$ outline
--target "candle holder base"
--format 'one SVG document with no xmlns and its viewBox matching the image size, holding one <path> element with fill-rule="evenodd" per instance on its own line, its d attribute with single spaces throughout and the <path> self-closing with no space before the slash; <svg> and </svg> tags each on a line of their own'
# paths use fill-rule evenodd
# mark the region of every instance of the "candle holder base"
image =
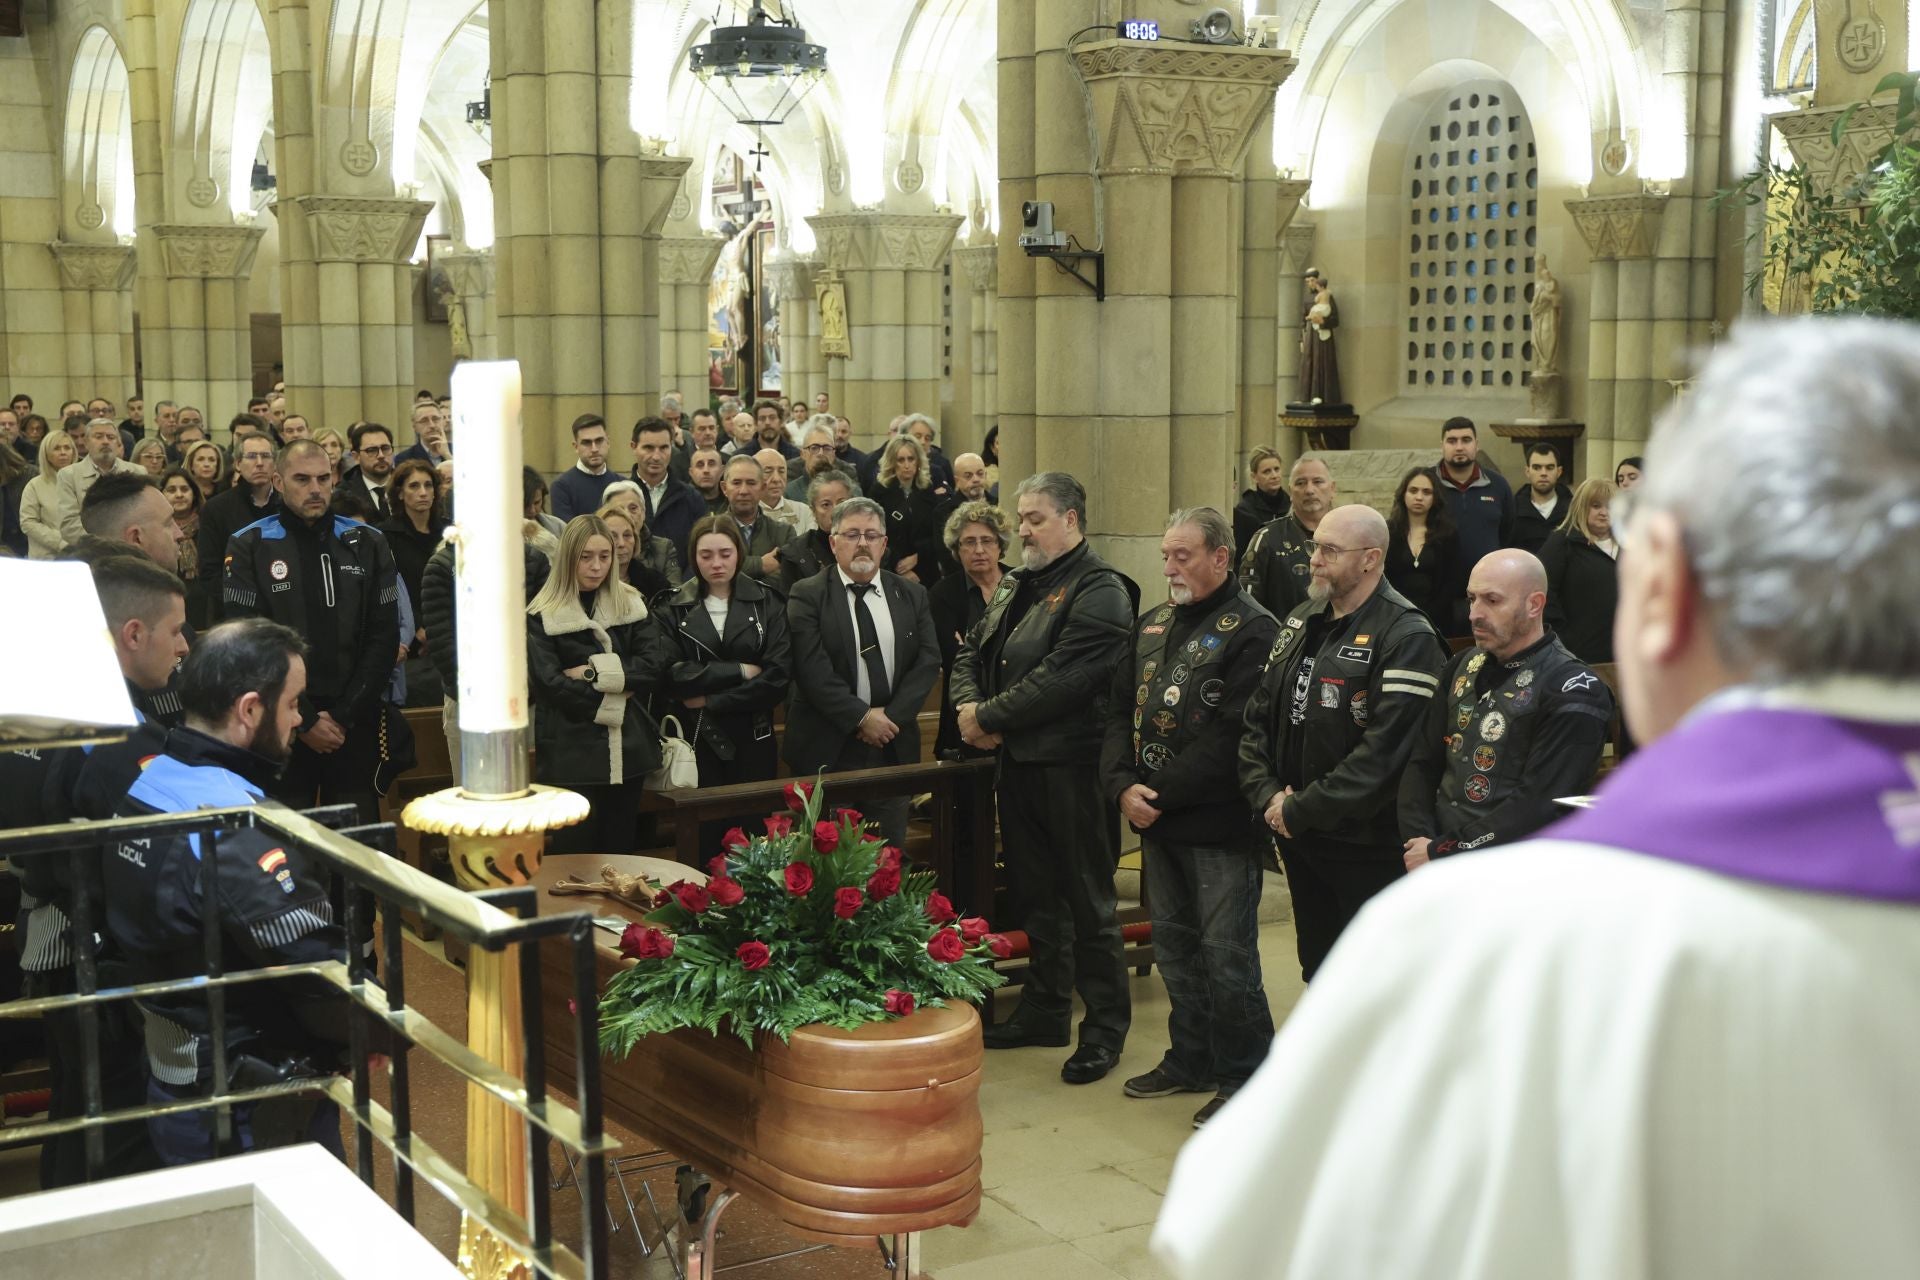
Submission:
<svg viewBox="0 0 1920 1280">
<path fill-rule="evenodd" d="M 579 794 L 563 789 L 534 784 L 524 796 L 508 799 L 474 797 L 456 786 L 413 799 L 401 813 L 401 822 L 415 830 L 454 837 L 497 837 L 545 831 L 577 824 L 589 816 L 589 802 Z"/>
</svg>

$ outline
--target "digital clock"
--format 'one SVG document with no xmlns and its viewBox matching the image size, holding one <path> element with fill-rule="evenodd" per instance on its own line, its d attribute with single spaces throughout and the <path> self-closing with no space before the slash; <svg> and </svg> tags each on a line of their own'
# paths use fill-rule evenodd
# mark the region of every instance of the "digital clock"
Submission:
<svg viewBox="0 0 1920 1280">
<path fill-rule="evenodd" d="M 1160 39 L 1160 26 L 1158 21 L 1131 19 L 1118 21 L 1117 26 L 1119 38 L 1137 41 L 1156 41 Z"/>
</svg>

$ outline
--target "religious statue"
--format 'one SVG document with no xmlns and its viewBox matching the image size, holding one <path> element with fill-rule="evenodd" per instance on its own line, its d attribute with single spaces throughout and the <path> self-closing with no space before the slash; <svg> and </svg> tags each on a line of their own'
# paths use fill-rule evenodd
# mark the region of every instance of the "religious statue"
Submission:
<svg viewBox="0 0 1920 1280">
<path fill-rule="evenodd" d="M 816 284 L 816 296 L 821 320 L 819 341 L 821 356 L 848 358 L 852 355 L 847 320 L 844 284 L 834 271 L 825 272 Z"/>
<path fill-rule="evenodd" d="M 1302 336 L 1299 372 L 1299 403 L 1310 406 L 1344 404 L 1337 365 L 1334 331 L 1338 326 L 1338 312 L 1328 278 L 1314 271 L 1306 278 L 1313 299 L 1306 312 Z"/>
<path fill-rule="evenodd" d="M 451 358 L 457 359 L 469 359 L 473 356 L 465 303 L 450 291 L 444 302 L 448 320 Z"/>
<path fill-rule="evenodd" d="M 1533 370 L 1536 375 L 1558 373 L 1560 329 L 1562 303 L 1558 282 L 1549 270 L 1547 256 L 1539 255 L 1537 264 L 1531 308 L 1532 336 L 1534 349 Z"/>
</svg>

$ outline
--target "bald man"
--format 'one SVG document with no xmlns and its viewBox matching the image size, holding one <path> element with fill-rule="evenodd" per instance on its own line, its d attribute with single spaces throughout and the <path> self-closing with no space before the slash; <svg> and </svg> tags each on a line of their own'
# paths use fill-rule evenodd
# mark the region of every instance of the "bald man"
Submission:
<svg viewBox="0 0 1920 1280">
<path fill-rule="evenodd" d="M 1342 931 L 1369 898 L 1405 873 L 1395 810 L 1402 776 L 1416 735 L 1440 687 L 1447 649 L 1423 612 L 1384 581 L 1382 567 L 1389 533 L 1383 516 L 1368 506 L 1337 506 L 1318 521 L 1310 541 L 1307 598 L 1287 613 L 1259 684 L 1248 701 L 1238 763 L 1241 792 L 1275 837 L 1292 894 L 1302 975 L 1310 982 Z"/>
<path fill-rule="evenodd" d="M 752 455 L 762 466 L 764 477 L 761 503 L 763 512 L 768 516 L 786 525 L 797 533 L 813 527 L 813 517 L 807 504 L 786 496 L 788 469 L 788 458 L 777 449 L 765 448 Z"/>
<path fill-rule="evenodd" d="M 1440 697 L 1434 698 L 1401 782 L 1398 807 L 1404 866 L 1411 872 L 1432 858 L 1527 838 L 1560 816 L 1554 798 L 1585 792 L 1598 769 L 1615 706 L 1609 687 L 1544 627 L 1548 580 L 1542 563 L 1529 552 L 1509 549 L 1488 554 L 1475 566 L 1468 584 L 1469 615 L 1476 646 L 1455 656 L 1442 675 Z"/>
</svg>

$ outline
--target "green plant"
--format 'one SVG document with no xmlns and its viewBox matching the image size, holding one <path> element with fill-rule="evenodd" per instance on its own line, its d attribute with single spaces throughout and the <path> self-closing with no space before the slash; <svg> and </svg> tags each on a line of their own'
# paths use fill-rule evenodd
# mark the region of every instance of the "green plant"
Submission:
<svg viewBox="0 0 1920 1280">
<path fill-rule="evenodd" d="M 846 1029 L 952 999 L 976 1003 L 1002 982 L 991 962 L 1009 949 L 981 918 L 960 919 L 928 871 L 906 869 L 900 851 L 868 835 L 859 812 L 841 807 L 823 818 L 824 789 L 801 781 L 786 788 L 790 813 L 767 818 L 765 834 L 750 837 L 738 827 L 728 832 L 704 886 L 681 880 L 660 890 L 645 924 L 629 925 L 620 948 L 637 962 L 610 979 L 600 1005 L 602 1048 L 623 1057 L 643 1035 L 695 1026 L 717 1035 L 724 1026 L 751 1046 L 756 1032 L 770 1032 L 786 1040 L 799 1027 L 817 1022 Z"/>
<path fill-rule="evenodd" d="M 1916 97 L 1920 72 L 1901 72 L 1887 75 L 1873 92 L 1898 91 L 1893 137 L 1852 182 L 1830 185 L 1802 164 L 1770 164 L 1714 196 L 1713 204 L 1763 205 L 1768 214 L 1753 235 L 1764 247 L 1760 267 L 1747 275 L 1748 293 L 1759 297 L 1769 273 L 1778 273 L 1784 287 L 1806 290 L 1810 311 L 1852 313 L 1911 319 L 1920 318 L 1920 144 Z M 1858 105 L 1838 118 L 1831 133 L 1837 149 Z"/>
</svg>

